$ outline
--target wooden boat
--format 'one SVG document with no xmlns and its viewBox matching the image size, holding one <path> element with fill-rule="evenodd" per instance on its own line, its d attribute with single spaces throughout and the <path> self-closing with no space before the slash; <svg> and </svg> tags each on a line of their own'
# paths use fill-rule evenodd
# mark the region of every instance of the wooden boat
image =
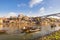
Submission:
<svg viewBox="0 0 60 40">
<path fill-rule="evenodd" d="M 7 32 L 4 30 L 0 30 L 0 34 L 3 34 Z"/>
<path fill-rule="evenodd" d="M 31 33 L 36 32 L 41 30 L 39 29 L 32 30 L 30 29 L 25 29 L 27 30 L 22 31 L 26 33 Z"/>
<path fill-rule="evenodd" d="M 36 32 L 41 30 L 38 28 L 31 28 L 33 27 L 29 28 L 31 27 L 25 28 L 25 26 L 22 30 L 22 33 L 31 33 Z"/>
</svg>

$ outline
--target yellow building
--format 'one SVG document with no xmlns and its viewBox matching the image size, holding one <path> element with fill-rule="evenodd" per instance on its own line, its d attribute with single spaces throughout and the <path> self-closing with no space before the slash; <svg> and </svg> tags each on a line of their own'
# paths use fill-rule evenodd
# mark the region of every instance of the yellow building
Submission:
<svg viewBox="0 0 60 40">
<path fill-rule="evenodd" d="M 3 30 L 3 20 L 4 19 L 0 18 L 0 30 Z"/>
</svg>

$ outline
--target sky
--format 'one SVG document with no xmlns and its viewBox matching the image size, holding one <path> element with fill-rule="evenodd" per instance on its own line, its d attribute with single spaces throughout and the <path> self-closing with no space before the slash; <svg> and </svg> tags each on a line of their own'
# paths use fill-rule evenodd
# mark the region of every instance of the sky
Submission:
<svg viewBox="0 0 60 40">
<path fill-rule="evenodd" d="M 29 16 L 41 16 L 55 13 L 60 13 L 60 0 L 0 0 L 0 17 L 4 17 L 3 16 L 7 17 L 12 16 L 16 16 L 20 14 L 23 14 Z"/>
</svg>

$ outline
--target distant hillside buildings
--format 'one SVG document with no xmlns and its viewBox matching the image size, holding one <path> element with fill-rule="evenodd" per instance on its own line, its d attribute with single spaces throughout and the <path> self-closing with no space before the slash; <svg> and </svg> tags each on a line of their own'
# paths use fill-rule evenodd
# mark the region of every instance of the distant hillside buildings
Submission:
<svg viewBox="0 0 60 40">
<path fill-rule="evenodd" d="M 14 16 L 10 16 L 10 18 L 3 18 L 5 17 L 1 18 L 0 19 L 0 30 L 5 30 L 9 33 L 15 32 L 15 31 L 19 30 L 19 32 L 22 28 L 26 27 L 24 28 L 30 27 L 37 26 L 35 25 L 40 26 L 60 26 L 60 20 L 59 22 L 60 19 L 52 18 L 48 18 L 36 17 L 29 17 L 21 14 L 16 17 Z"/>
</svg>

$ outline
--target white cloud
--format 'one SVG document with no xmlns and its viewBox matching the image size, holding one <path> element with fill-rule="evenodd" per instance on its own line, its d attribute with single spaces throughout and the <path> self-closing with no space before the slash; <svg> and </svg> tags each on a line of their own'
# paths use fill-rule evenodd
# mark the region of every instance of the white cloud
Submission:
<svg viewBox="0 0 60 40">
<path fill-rule="evenodd" d="M 40 7 L 39 13 L 45 13 L 45 8 L 43 6 L 41 9 Z"/>
<path fill-rule="evenodd" d="M 44 7 L 43 7 L 38 10 L 40 11 L 38 11 L 35 13 L 34 14 L 31 10 L 29 13 L 28 15 L 27 13 L 28 16 L 33 17 L 41 16 L 45 15 L 45 11 L 46 11 Z"/>
<path fill-rule="evenodd" d="M 27 5 L 22 3 L 21 4 L 17 4 L 17 7 L 23 7 Z"/>
<path fill-rule="evenodd" d="M 5 17 L 9 18 L 11 16 L 17 16 L 15 12 L 9 12 Z"/>
<path fill-rule="evenodd" d="M 49 8 L 54 8 L 50 6 Z"/>
<path fill-rule="evenodd" d="M 41 16 L 46 15 L 45 11 L 46 11 L 44 7 L 40 8 L 38 12 L 33 15 L 35 16 Z"/>
<path fill-rule="evenodd" d="M 29 4 L 30 4 L 30 7 L 34 7 L 33 6 L 38 4 L 42 2 L 44 0 L 31 0 Z"/>
</svg>

